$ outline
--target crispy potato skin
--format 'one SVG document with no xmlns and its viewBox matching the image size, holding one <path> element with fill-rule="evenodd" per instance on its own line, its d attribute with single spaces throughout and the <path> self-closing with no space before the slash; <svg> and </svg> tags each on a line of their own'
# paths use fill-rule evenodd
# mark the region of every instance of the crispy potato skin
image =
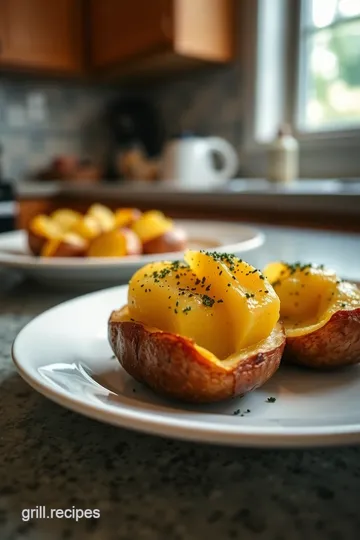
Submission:
<svg viewBox="0 0 360 540">
<path fill-rule="evenodd" d="M 157 393 L 184 401 L 202 403 L 218 401 L 244 394 L 264 384 L 275 372 L 279 366 L 285 344 L 285 335 L 280 323 L 273 332 L 272 339 L 264 340 L 261 347 L 248 357 L 241 360 L 230 368 L 219 366 L 200 354 L 192 340 L 178 335 L 162 332 L 151 332 L 141 323 L 127 321 L 123 323 L 112 319 L 111 315 L 108 327 L 109 341 L 114 353 L 125 370 L 138 381 L 147 385 Z"/>
<path fill-rule="evenodd" d="M 327 370 L 358 363 L 360 362 L 360 307 L 352 310 L 342 310 L 334 313 L 329 321 L 321 328 L 311 333 L 295 337 L 287 337 L 284 355 L 284 362 L 302 365 L 314 368 Z"/>
<path fill-rule="evenodd" d="M 176 227 L 166 232 L 162 235 L 158 237 L 148 241 L 143 244 L 143 250 L 145 254 L 166 253 L 174 252 L 178 251 L 182 251 L 186 249 L 187 236 L 184 230 L 180 228 Z"/>
<path fill-rule="evenodd" d="M 84 257 L 86 253 L 87 244 L 86 243 L 82 246 L 70 243 L 71 242 L 61 241 L 58 246 L 56 250 L 52 255 L 52 257 L 60 258 L 67 257 Z"/>
<path fill-rule="evenodd" d="M 28 245 L 31 252 L 33 254 L 37 256 L 41 253 L 43 247 L 47 240 L 46 238 L 39 235 L 35 233 L 30 229 L 28 231 Z"/>
</svg>

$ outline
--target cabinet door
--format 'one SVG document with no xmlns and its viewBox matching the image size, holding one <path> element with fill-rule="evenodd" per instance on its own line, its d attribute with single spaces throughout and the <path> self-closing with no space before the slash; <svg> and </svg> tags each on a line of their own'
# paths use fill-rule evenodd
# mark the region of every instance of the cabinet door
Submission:
<svg viewBox="0 0 360 540">
<path fill-rule="evenodd" d="M 145 55 L 153 52 L 165 50 L 171 47 L 172 39 L 172 0 L 91 0 L 91 14 L 92 62 L 95 67 L 102 67 L 131 59 L 132 57 Z"/>
<path fill-rule="evenodd" d="M 81 11 L 81 0 L 0 0 L 1 35 L 0 63 L 12 67 L 56 70 L 61 71 L 78 71 L 81 66 L 82 16 Z"/>
</svg>

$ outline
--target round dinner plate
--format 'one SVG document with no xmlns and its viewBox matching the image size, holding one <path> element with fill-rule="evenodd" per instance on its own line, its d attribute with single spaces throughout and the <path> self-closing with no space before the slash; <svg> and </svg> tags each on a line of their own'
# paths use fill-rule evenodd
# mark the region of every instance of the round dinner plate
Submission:
<svg viewBox="0 0 360 540">
<path fill-rule="evenodd" d="M 161 398 L 129 377 L 113 356 L 107 338 L 107 322 L 111 311 L 125 305 L 127 298 L 127 285 L 89 294 L 67 302 L 44 313 L 33 320 L 20 332 L 13 345 L 13 359 L 20 374 L 33 388 L 63 406 L 103 422 L 148 433 L 196 441 L 242 446 L 265 447 L 300 447 L 360 442 L 360 367 L 356 366 L 339 371 L 320 373 L 283 366 L 266 385 L 244 397 L 209 405 L 187 405 Z"/>
<path fill-rule="evenodd" d="M 167 254 L 156 254 L 117 258 L 46 258 L 36 257 L 30 254 L 27 245 L 27 235 L 25 231 L 15 231 L 15 232 L 0 234 L 0 266 L 14 268 L 39 281 L 54 286 L 85 288 L 97 288 L 108 287 L 128 281 L 135 271 L 146 263 L 158 260 L 176 260 L 183 257 L 183 252 L 175 252 Z M 188 237 L 188 247 L 194 249 L 208 249 L 239 254 L 258 247 L 264 243 L 264 234 L 256 228 L 241 224 L 206 221 L 177 220 L 177 224 L 187 231 Z"/>
</svg>

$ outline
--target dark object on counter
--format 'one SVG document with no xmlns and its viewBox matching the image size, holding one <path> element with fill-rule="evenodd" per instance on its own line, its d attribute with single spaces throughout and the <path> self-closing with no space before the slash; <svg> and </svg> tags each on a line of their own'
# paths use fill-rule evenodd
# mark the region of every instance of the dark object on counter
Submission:
<svg viewBox="0 0 360 540">
<path fill-rule="evenodd" d="M 35 180 L 50 181 L 57 180 L 77 182 L 85 181 L 86 183 L 99 181 L 102 174 L 102 172 L 98 166 L 94 164 L 88 159 L 80 159 L 75 156 L 67 155 L 61 155 L 54 157 L 50 164 L 41 170 L 36 172 L 34 176 Z"/>
<path fill-rule="evenodd" d="M 133 98 L 130 97 L 121 99 L 109 106 L 106 117 L 110 132 L 111 142 L 111 148 L 109 153 L 107 173 L 106 177 L 110 179 L 128 178 L 127 172 L 128 162 L 141 161 L 144 166 L 144 171 L 148 170 L 146 166 L 147 161 L 151 170 L 156 166 L 156 162 L 160 155 L 162 150 L 165 138 L 163 125 L 158 112 L 148 101 L 140 98 Z M 150 179 L 155 174 L 151 171 L 148 178 L 143 179 Z M 125 168 L 121 165 L 126 162 Z M 140 172 L 143 167 L 139 167 Z"/>
<path fill-rule="evenodd" d="M 15 229 L 16 209 L 16 205 L 13 187 L 9 182 L 0 182 L 0 233 L 12 231 Z"/>
<path fill-rule="evenodd" d="M 0 144 L 0 233 L 7 232 L 14 230 L 15 228 L 16 210 L 16 206 L 14 190 L 11 182 L 8 181 L 3 178 L 2 159 L 3 152 L 2 151 L 2 147 Z"/>
</svg>

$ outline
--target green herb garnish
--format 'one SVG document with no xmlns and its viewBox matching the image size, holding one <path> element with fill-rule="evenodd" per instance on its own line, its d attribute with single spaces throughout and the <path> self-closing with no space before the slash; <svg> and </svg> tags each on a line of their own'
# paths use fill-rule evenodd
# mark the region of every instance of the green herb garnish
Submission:
<svg viewBox="0 0 360 540">
<path fill-rule="evenodd" d="M 207 295 L 206 294 L 202 294 L 201 297 L 203 305 L 207 306 L 208 307 L 212 307 L 215 302 L 215 300 Z"/>
</svg>

